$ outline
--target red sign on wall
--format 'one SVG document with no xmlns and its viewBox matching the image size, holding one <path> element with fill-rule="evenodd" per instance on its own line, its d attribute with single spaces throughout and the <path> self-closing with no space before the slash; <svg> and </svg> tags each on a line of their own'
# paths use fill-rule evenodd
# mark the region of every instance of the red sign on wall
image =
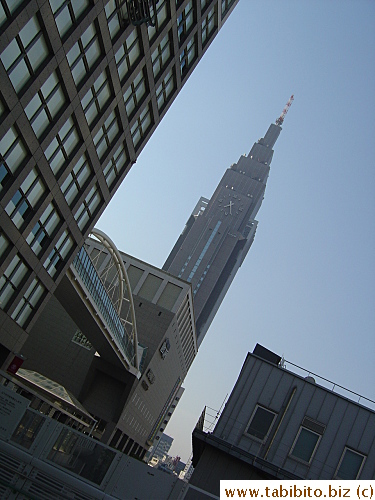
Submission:
<svg viewBox="0 0 375 500">
<path fill-rule="evenodd" d="M 9 365 L 6 371 L 12 374 L 16 374 L 18 370 L 22 365 L 24 361 L 25 360 L 21 357 L 17 355 L 15 355 L 13 359 Z"/>
</svg>

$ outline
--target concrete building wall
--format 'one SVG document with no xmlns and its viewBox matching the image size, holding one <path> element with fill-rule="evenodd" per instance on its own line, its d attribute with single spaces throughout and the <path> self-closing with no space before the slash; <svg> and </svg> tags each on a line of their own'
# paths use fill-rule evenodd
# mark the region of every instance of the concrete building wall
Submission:
<svg viewBox="0 0 375 500">
<path fill-rule="evenodd" d="M 357 457 L 363 457 L 363 465 L 359 472 L 358 478 L 371 479 L 375 478 L 375 412 L 319 385 L 310 378 L 304 378 L 252 354 L 248 354 L 236 384 L 214 431 L 213 435 L 255 456 L 263 458 L 275 465 L 302 478 L 313 479 L 330 479 L 335 477 L 341 460 L 347 449 L 355 453 Z M 260 415 L 271 420 L 266 433 L 257 435 L 253 427 L 256 413 L 260 407 Z M 311 441 L 311 452 L 297 450 L 303 441 L 305 447 L 308 437 Z"/>
<path fill-rule="evenodd" d="M 261 480 L 270 479 L 270 476 L 249 466 L 249 464 L 239 459 L 229 455 L 224 451 L 206 445 L 204 453 L 201 458 L 198 466 L 194 471 L 190 480 L 189 484 L 216 496 L 220 498 L 220 480 Z M 195 495 L 202 493 L 202 500 L 207 498 L 204 493 L 190 488 L 184 499 L 193 500 L 201 497 Z"/>
<path fill-rule="evenodd" d="M 68 390 L 77 396 L 81 393 L 83 386 L 95 354 L 95 348 L 91 347 L 86 343 L 86 347 L 74 341 L 75 334 L 80 330 L 54 296 L 50 301 L 39 317 L 34 326 L 27 341 L 22 349 L 22 353 L 26 358 L 23 365 L 24 368 L 37 371 L 61 384 Z"/>
<path fill-rule="evenodd" d="M 159 351 L 156 351 L 152 359 L 145 369 L 144 373 L 139 382 L 134 386 L 134 390 L 125 407 L 117 426 L 120 430 L 139 443 L 146 447 L 152 443 L 156 434 L 162 423 L 170 405 L 183 381 L 181 366 L 179 362 L 176 344 L 171 327 L 165 333 L 164 338 L 170 338 L 170 348 L 168 353 L 163 360 Z M 150 377 L 153 381 L 151 384 Z"/>
</svg>

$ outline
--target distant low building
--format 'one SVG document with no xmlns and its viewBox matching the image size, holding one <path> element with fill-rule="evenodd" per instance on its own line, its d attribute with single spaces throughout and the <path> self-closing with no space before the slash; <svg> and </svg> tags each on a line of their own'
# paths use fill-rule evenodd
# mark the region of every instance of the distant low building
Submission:
<svg viewBox="0 0 375 500">
<path fill-rule="evenodd" d="M 345 396 L 333 391 L 333 384 L 329 387 L 318 384 L 308 371 L 305 377 L 297 374 L 298 367 L 288 362 L 292 369 L 287 369 L 281 357 L 257 344 L 252 354 L 248 354 L 229 399 L 213 431 L 205 433 L 202 423 L 193 431 L 193 464 L 195 469 L 190 482 L 191 486 L 185 498 L 193 499 L 197 488 L 219 497 L 220 480 L 229 479 L 375 479 L 375 411 L 365 406 L 375 402 L 362 398 L 358 403 L 358 395 L 346 390 Z M 357 401 L 351 400 L 354 395 Z"/>
<path fill-rule="evenodd" d="M 194 470 L 194 468 L 192 462 L 192 457 L 190 457 L 185 466 L 182 472 L 180 472 L 179 477 L 186 482 L 189 482 Z"/>
<path fill-rule="evenodd" d="M 149 458 L 149 464 L 154 458 L 154 462 L 156 466 L 160 460 L 161 461 L 162 461 L 164 457 L 168 455 L 169 449 L 171 448 L 174 438 L 165 434 L 164 433 L 161 437 L 153 447 L 152 453 L 151 454 Z"/>
</svg>

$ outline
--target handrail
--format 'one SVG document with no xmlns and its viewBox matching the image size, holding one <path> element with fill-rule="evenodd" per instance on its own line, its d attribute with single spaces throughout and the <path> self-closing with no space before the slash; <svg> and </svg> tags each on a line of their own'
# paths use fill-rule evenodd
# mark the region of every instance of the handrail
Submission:
<svg viewBox="0 0 375 500">
<path fill-rule="evenodd" d="M 325 381 L 326 382 L 333 385 L 332 390 L 331 388 L 332 393 L 335 389 L 337 387 L 344 390 L 345 391 L 356 396 L 359 398 L 357 402 L 358 402 L 362 399 L 374 404 L 375 404 L 375 401 L 359 394 L 336 383 L 319 375 L 312 372 L 289 361 L 285 359 L 284 358 L 283 363 L 291 365 L 303 371 L 308 374 L 309 377 L 311 375 Z M 281 366 L 281 368 L 286 369 L 285 366 Z"/>
</svg>

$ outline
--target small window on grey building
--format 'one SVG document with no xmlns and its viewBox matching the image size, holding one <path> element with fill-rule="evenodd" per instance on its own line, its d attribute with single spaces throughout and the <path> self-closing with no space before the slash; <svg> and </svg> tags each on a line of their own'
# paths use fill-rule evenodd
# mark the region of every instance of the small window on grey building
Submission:
<svg viewBox="0 0 375 500">
<path fill-rule="evenodd" d="M 261 406 L 257 405 L 251 417 L 247 428 L 245 432 L 247 434 L 263 441 L 267 438 L 270 431 L 273 423 L 276 416 L 276 413 Z"/>
<path fill-rule="evenodd" d="M 317 448 L 319 442 L 321 438 L 321 435 L 315 432 L 301 426 L 291 449 L 290 455 L 303 461 L 307 463 L 310 463 L 312 459 Z"/>
<path fill-rule="evenodd" d="M 162 278 L 160 278 L 152 274 L 148 274 L 138 293 L 139 296 L 151 302 L 162 283 Z"/>
<path fill-rule="evenodd" d="M 144 272 L 145 271 L 132 265 L 130 265 L 127 269 L 127 274 L 129 279 L 130 285 L 132 290 L 134 290 Z"/>
<path fill-rule="evenodd" d="M 365 459 L 365 455 L 345 447 L 344 451 L 341 458 L 336 472 L 334 478 L 338 479 L 349 480 L 354 480 L 358 478 L 359 474 L 362 469 Z"/>
<path fill-rule="evenodd" d="M 171 310 L 172 310 L 174 305 L 182 290 L 182 288 L 172 283 L 168 282 L 161 295 L 157 302 L 157 305 L 166 309 Z"/>
</svg>

